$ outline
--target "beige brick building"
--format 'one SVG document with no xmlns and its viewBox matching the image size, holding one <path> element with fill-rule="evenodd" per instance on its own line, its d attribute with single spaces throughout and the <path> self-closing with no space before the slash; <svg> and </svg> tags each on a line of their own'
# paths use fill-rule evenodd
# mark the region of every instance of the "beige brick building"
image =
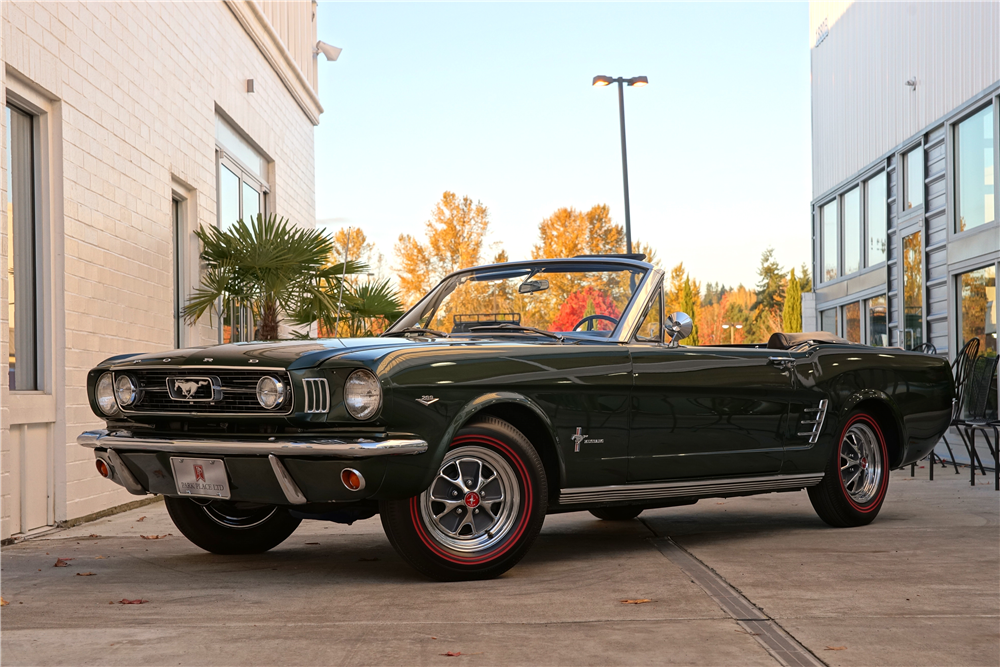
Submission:
<svg viewBox="0 0 1000 667">
<path fill-rule="evenodd" d="M 216 343 L 220 336 L 217 317 L 187 327 L 177 315 L 178 305 L 198 278 L 198 247 L 192 231 L 200 225 L 225 225 L 259 211 L 286 216 L 305 227 L 315 225 L 314 128 L 322 111 L 316 92 L 316 3 L 311 1 L 273 2 L 233 0 L 193 3 L 5 2 L 1 4 L 0 83 L 4 151 L 0 176 L 2 284 L 0 290 L 0 370 L 7 379 L 0 387 L 0 434 L 2 438 L 0 539 L 24 534 L 134 500 L 123 489 L 98 477 L 91 452 L 74 443 L 79 432 L 102 425 L 89 409 L 84 386 L 87 371 L 100 360 L 116 354 Z"/>
</svg>

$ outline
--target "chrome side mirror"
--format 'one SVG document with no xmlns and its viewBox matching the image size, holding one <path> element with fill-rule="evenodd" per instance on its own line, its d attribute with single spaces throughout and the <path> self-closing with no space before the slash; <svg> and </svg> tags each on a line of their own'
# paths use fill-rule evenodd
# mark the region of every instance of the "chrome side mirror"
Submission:
<svg viewBox="0 0 1000 667">
<path fill-rule="evenodd" d="M 693 321 L 685 312 L 676 312 L 667 317 L 664 327 L 664 331 L 669 338 L 668 347 L 676 347 L 681 340 L 689 336 L 693 330 Z"/>
</svg>

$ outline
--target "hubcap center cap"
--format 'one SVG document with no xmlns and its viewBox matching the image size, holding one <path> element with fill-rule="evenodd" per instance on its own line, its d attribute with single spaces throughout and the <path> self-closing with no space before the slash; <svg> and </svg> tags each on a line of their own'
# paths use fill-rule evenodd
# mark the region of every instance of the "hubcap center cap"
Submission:
<svg viewBox="0 0 1000 667">
<path fill-rule="evenodd" d="M 465 496 L 464 501 L 467 507 L 472 508 L 479 506 L 481 502 L 481 498 L 479 494 L 475 492 L 468 492 Z"/>
<path fill-rule="evenodd" d="M 868 461 L 866 457 L 861 458 L 861 466 L 863 469 L 867 469 L 868 465 Z"/>
</svg>

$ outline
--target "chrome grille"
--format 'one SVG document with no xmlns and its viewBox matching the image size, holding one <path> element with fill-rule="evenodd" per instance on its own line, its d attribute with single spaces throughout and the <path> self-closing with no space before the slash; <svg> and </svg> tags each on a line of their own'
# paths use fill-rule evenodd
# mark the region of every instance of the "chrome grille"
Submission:
<svg viewBox="0 0 1000 667">
<path fill-rule="evenodd" d="M 175 367 L 171 368 L 139 368 L 120 371 L 115 373 L 126 373 L 134 378 L 138 385 L 140 397 L 136 404 L 123 409 L 124 413 L 199 414 L 221 415 L 226 414 L 288 414 L 292 407 L 292 399 L 290 395 L 286 398 L 287 408 L 276 411 L 265 410 L 257 400 L 256 392 L 257 382 L 265 375 L 275 376 L 291 389 L 288 374 L 285 370 L 265 369 L 254 369 L 250 370 L 203 367 Z M 167 383 L 169 378 L 181 378 L 206 375 L 218 377 L 221 384 L 222 399 L 217 401 L 197 401 L 175 400 L 169 395 Z"/>
<path fill-rule="evenodd" d="M 305 404 L 305 413 L 325 413 L 329 412 L 330 400 L 329 385 L 327 379 L 323 378 L 308 378 L 303 381 L 304 386 Z"/>
<path fill-rule="evenodd" d="M 805 417 L 814 416 L 812 420 L 806 419 L 800 420 L 800 425 L 807 428 L 809 430 L 797 432 L 797 435 L 802 437 L 809 436 L 809 444 L 815 444 L 821 432 L 827 411 L 828 403 L 828 399 L 822 399 L 817 408 L 808 408 L 804 409 Z"/>
</svg>

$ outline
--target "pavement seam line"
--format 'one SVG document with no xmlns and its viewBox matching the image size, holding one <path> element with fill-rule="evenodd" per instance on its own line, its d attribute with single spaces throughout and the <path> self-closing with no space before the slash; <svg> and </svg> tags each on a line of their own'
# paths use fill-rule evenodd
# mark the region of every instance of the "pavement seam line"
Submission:
<svg viewBox="0 0 1000 667">
<path fill-rule="evenodd" d="M 751 636 L 780 664 L 786 667 L 826 667 L 826 664 L 759 608 L 733 587 L 722 577 L 692 554 L 668 537 L 649 538 L 651 543 L 669 560 L 677 566 Z"/>
</svg>

